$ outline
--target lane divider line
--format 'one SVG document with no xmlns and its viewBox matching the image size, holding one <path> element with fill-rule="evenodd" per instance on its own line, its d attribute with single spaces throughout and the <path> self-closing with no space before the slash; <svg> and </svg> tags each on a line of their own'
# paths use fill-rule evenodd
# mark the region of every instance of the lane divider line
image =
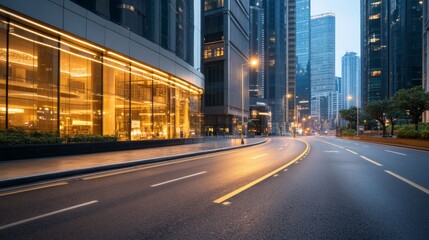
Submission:
<svg viewBox="0 0 429 240">
<path fill-rule="evenodd" d="M 427 194 L 429 194 L 429 189 L 426 189 L 426 188 L 415 183 L 399 175 L 387 170 L 384 170 L 384 171 L 392 176 L 393 176 L 402 181 L 420 190 Z"/>
<path fill-rule="evenodd" d="M 360 157 L 365 160 L 376 165 L 382 167 L 380 166 L 384 166 L 383 165 L 377 162 L 366 157 L 361 155 Z"/>
<path fill-rule="evenodd" d="M 302 140 L 298 139 L 295 139 L 302 142 L 306 144 L 306 148 L 305 149 L 301 154 L 291 161 L 277 169 L 253 181 L 219 198 L 213 201 L 215 203 L 220 204 L 225 201 L 252 187 L 257 184 L 276 174 L 281 171 L 293 164 L 301 158 L 307 153 L 310 151 L 310 147 L 308 143 Z"/>
<path fill-rule="evenodd" d="M 256 159 L 264 157 L 268 155 L 269 154 L 264 154 L 250 158 L 252 159 Z"/>
<path fill-rule="evenodd" d="M 90 180 L 113 176 L 132 172 L 145 170 L 155 168 L 172 165 L 188 162 L 202 159 L 204 158 L 217 156 L 229 154 L 228 152 L 224 152 L 222 153 L 217 153 L 200 156 L 189 158 L 191 159 L 180 160 L 176 160 L 172 162 L 158 163 L 154 163 L 157 165 L 153 165 L 142 167 L 134 168 L 126 170 L 115 171 L 110 173 L 102 174 L 96 174 L 91 176 L 80 178 L 80 179 L 85 181 Z"/>
<path fill-rule="evenodd" d="M 161 183 L 150 185 L 150 187 L 155 187 L 163 185 L 174 182 L 189 178 L 193 177 L 207 173 L 207 171 L 202 171 L 204 172 L 201 172 L 193 174 L 178 178 L 167 181 Z"/>
<path fill-rule="evenodd" d="M 98 203 L 98 200 L 94 200 L 89 202 L 88 202 L 77 205 L 59 210 L 41 215 L 26 219 L 16 222 L 1 226 L 0 225 L 0 230 L 2 230 L 18 225 L 32 221 L 50 216 L 64 212 L 72 210 L 78 208 L 82 207 L 96 203 Z"/>
<path fill-rule="evenodd" d="M 283 150 L 283 147 L 282 147 L 277 150 Z"/>
<path fill-rule="evenodd" d="M 407 156 L 407 154 L 402 153 L 388 150 L 384 150 L 387 152 L 390 152 L 391 153 L 400 155 L 405 156 Z"/>
<path fill-rule="evenodd" d="M 67 182 L 58 182 L 56 183 L 48 184 L 40 186 L 38 186 L 30 188 L 22 189 L 9 192 L 1 193 L 0 192 L 0 197 L 16 194 L 25 192 L 37 190 L 42 189 L 59 186 L 66 185 L 69 183 Z"/>
<path fill-rule="evenodd" d="M 357 155 L 359 154 L 351 150 L 347 149 L 344 149 L 347 151 L 353 154 Z"/>
</svg>

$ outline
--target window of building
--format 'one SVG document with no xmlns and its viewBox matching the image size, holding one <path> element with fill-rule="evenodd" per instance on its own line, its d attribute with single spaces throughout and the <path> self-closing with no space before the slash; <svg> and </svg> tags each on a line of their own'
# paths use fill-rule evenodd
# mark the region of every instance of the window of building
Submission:
<svg viewBox="0 0 429 240">
<path fill-rule="evenodd" d="M 27 130 L 53 131 L 57 129 L 58 95 L 57 97 L 58 87 L 58 41 L 53 37 L 15 23 L 10 23 L 8 58 L 9 70 L 8 98 L 8 127 L 22 127 Z"/>
<path fill-rule="evenodd" d="M 6 69 L 7 45 L 6 40 L 7 42 L 7 24 L 3 22 L 3 18 L 0 18 L 0 129 L 5 129 L 6 127 Z"/>
<path fill-rule="evenodd" d="M 204 11 L 208 11 L 210 10 L 224 7 L 224 0 L 205 0 L 204 3 Z"/>
</svg>

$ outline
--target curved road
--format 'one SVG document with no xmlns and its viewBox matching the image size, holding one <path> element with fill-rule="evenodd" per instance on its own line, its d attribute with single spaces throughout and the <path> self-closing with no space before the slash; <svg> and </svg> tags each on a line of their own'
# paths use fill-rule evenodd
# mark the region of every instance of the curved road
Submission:
<svg viewBox="0 0 429 240">
<path fill-rule="evenodd" d="M 338 139 L 330 137 L 307 137 L 298 139 L 288 138 L 273 138 L 268 143 L 258 146 L 145 166 L 72 178 L 53 183 L 48 183 L 51 187 L 24 192 L 12 192 L 0 194 L 0 239 L 345 239 L 429 239 L 429 152 Z"/>
</svg>

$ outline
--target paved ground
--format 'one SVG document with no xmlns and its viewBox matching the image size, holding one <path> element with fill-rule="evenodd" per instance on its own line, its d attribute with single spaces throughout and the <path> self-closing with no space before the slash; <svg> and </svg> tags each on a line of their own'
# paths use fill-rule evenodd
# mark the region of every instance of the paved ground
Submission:
<svg viewBox="0 0 429 240">
<path fill-rule="evenodd" d="M 49 173 L 68 171 L 85 168 L 89 168 L 126 162 L 150 160 L 174 155 L 178 155 L 190 153 L 202 153 L 208 150 L 235 147 L 241 147 L 241 139 L 231 139 L 218 137 L 208 137 L 204 143 L 183 145 L 138 150 L 134 150 L 87 154 L 68 156 L 54 157 L 34 159 L 5 161 L 0 162 L 0 182 L 4 180 L 44 174 Z M 265 140 L 261 138 L 244 139 L 246 145 L 256 143 Z"/>
</svg>

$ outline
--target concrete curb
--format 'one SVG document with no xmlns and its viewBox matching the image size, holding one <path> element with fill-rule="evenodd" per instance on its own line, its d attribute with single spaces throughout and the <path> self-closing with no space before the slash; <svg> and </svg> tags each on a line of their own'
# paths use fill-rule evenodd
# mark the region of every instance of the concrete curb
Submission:
<svg viewBox="0 0 429 240">
<path fill-rule="evenodd" d="M 79 169 L 70 170 L 58 172 L 53 172 L 44 174 L 27 176 L 16 178 L 11 178 L 0 180 L 0 188 L 11 187 L 31 183 L 35 183 L 41 181 L 54 179 L 74 176 L 84 174 L 93 173 L 101 171 L 113 170 L 118 169 L 141 165 L 172 160 L 177 159 L 207 154 L 231 150 L 241 148 L 249 147 L 261 144 L 267 142 L 267 137 L 264 140 L 249 144 L 231 147 L 227 147 L 207 150 L 196 152 L 181 154 L 174 155 L 163 157 L 157 158 L 153 158 L 131 161 L 99 166 L 92 167 Z"/>
</svg>

